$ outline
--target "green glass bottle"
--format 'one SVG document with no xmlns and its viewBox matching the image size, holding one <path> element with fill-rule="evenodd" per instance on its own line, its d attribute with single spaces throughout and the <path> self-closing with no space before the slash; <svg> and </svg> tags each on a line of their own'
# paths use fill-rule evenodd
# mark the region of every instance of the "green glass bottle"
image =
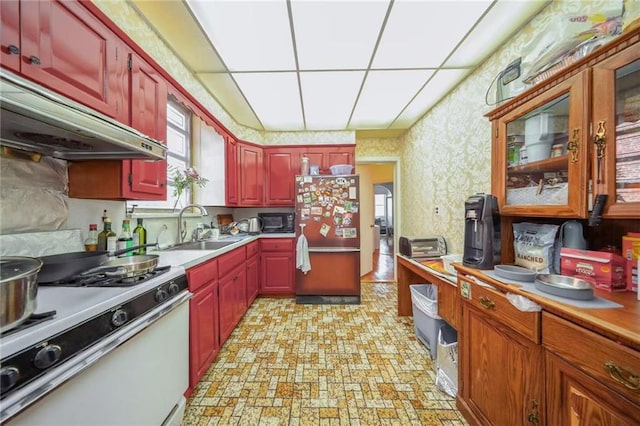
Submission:
<svg viewBox="0 0 640 426">
<path fill-rule="evenodd" d="M 116 248 L 117 237 L 116 233 L 112 231 L 111 226 L 111 221 L 108 217 L 103 220 L 103 229 L 98 236 L 98 250 L 103 251 L 115 251 L 117 247 Z"/>
<path fill-rule="evenodd" d="M 143 218 L 137 218 L 137 225 L 133 232 L 133 246 L 142 245 L 146 244 L 146 230 L 143 226 Z M 146 248 L 141 248 L 136 251 L 136 254 L 142 254 L 140 255 L 146 254 Z"/>
<path fill-rule="evenodd" d="M 123 221 L 121 234 L 119 235 L 117 245 L 117 249 L 120 250 L 128 248 L 133 247 L 133 238 L 130 229 L 130 223 L 129 219 L 124 219 Z M 133 252 L 128 252 L 122 255 L 125 256 L 129 256 L 133 255 Z"/>
</svg>

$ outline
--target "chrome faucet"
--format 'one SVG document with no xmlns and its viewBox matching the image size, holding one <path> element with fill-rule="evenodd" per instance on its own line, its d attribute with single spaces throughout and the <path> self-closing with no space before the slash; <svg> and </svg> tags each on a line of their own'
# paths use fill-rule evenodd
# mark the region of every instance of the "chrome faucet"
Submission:
<svg viewBox="0 0 640 426">
<path fill-rule="evenodd" d="M 180 210 L 178 217 L 178 232 L 177 239 L 178 243 L 183 243 L 186 236 L 186 220 L 183 224 L 182 217 L 183 213 L 189 208 L 195 207 L 200 210 L 202 216 L 208 216 L 207 210 L 202 206 L 198 204 L 189 204 Z"/>
</svg>

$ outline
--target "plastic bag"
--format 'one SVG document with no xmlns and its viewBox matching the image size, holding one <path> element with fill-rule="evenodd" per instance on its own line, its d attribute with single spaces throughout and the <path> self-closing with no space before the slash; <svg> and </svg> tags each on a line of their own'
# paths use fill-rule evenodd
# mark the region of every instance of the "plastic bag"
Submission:
<svg viewBox="0 0 640 426">
<path fill-rule="evenodd" d="M 562 67 L 583 57 L 621 33 L 622 26 L 623 4 L 621 0 L 616 2 L 604 2 L 599 4 L 590 11 L 582 9 L 579 13 L 568 13 L 564 15 L 556 15 L 523 50 L 527 53 L 522 61 L 523 82 L 535 84 L 538 76 L 545 78 L 549 76 L 542 73 L 557 65 Z"/>
<path fill-rule="evenodd" d="M 521 295 L 517 295 L 509 292 L 506 296 L 507 300 L 515 307 L 519 310 L 523 312 L 541 312 L 541 306 L 527 298 Z"/>
<path fill-rule="evenodd" d="M 556 234 L 559 227 L 558 225 L 544 224 L 538 224 L 523 222 L 513 224 L 514 238 L 515 264 L 540 273 L 549 273 L 551 265 L 553 264 L 553 247 Z"/>
</svg>

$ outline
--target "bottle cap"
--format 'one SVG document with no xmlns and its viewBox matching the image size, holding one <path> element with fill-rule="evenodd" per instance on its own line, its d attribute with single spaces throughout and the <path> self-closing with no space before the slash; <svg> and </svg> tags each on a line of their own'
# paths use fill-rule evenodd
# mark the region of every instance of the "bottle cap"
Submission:
<svg viewBox="0 0 640 426">
<path fill-rule="evenodd" d="M 90 230 L 97 230 L 97 224 L 90 224 L 89 227 Z"/>
<path fill-rule="evenodd" d="M 137 224 L 140 224 L 140 226 L 143 222 L 143 218 L 137 218 Z"/>
</svg>

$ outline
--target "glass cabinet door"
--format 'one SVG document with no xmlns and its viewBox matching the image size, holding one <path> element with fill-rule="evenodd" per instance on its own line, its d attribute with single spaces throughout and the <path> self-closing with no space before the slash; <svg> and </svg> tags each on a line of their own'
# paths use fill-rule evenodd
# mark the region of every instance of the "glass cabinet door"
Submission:
<svg viewBox="0 0 640 426">
<path fill-rule="evenodd" d="M 594 154 L 592 168 L 598 194 L 599 193 L 608 195 L 604 216 L 615 218 L 640 218 L 640 60 L 638 50 L 626 49 L 594 69 L 594 90 L 593 135 L 592 139 Z"/>
<path fill-rule="evenodd" d="M 584 84 L 587 79 L 582 73 L 545 92 L 499 119 L 498 125 L 499 141 L 506 145 L 497 152 L 503 157 L 504 185 L 500 199 L 501 213 L 547 216 L 586 217 L 586 175 L 588 167 L 587 142 L 588 125 L 587 88 Z"/>
</svg>

